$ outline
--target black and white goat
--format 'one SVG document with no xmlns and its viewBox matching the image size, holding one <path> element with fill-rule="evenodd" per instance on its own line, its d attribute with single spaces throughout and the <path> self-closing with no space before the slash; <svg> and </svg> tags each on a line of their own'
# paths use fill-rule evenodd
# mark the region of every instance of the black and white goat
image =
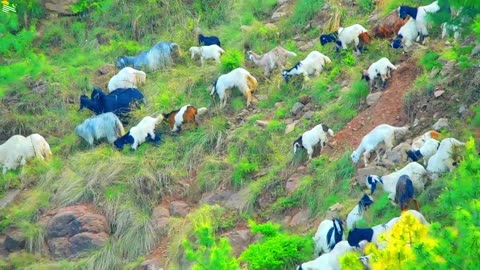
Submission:
<svg viewBox="0 0 480 270">
<path fill-rule="evenodd" d="M 318 145 L 323 149 L 328 141 L 327 134 L 334 137 L 334 132 L 326 125 L 320 124 L 307 131 L 296 140 L 295 140 L 293 144 L 293 148 L 294 154 L 297 152 L 298 148 L 302 148 L 306 149 L 310 159 L 311 159 L 314 151 L 314 147 Z"/>
<path fill-rule="evenodd" d="M 198 37 L 198 44 L 200 45 L 207 46 L 212 45 L 216 45 L 220 47 L 221 47 L 221 44 L 219 38 L 215 36 L 205 36 L 201 34 L 199 34 Z"/>
<path fill-rule="evenodd" d="M 358 221 L 362 219 L 365 212 L 370 206 L 374 202 L 372 197 L 366 194 L 364 194 L 357 204 L 350 212 L 347 217 L 346 223 L 347 225 L 347 230 L 349 230 L 353 229 Z"/>
<path fill-rule="evenodd" d="M 309 80 L 309 75 L 313 75 L 318 76 L 323 69 L 324 65 L 331 62 L 330 58 L 317 51 L 311 51 L 305 59 L 299 62 L 293 67 L 289 69 L 281 71 L 286 83 L 288 83 L 290 76 L 295 75 L 303 75 L 304 80 Z"/>
<path fill-rule="evenodd" d="M 164 115 L 160 114 L 156 117 L 146 116 L 135 126 L 131 128 L 129 132 L 128 132 L 123 136 L 114 141 L 114 145 L 118 150 L 122 150 L 125 144 L 131 144 L 131 148 L 134 152 L 140 144 L 146 141 L 151 141 L 157 145 L 160 141 L 161 136 L 154 134 L 156 124 L 163 120 L 163 116 Z"/>
<path fill-rule="evenodd" d="M 313 238 L 315 246 L 315 254 L 319 255 L 323 253 L 327 253 L 331 251 L 335 246 L 340 241 L 344 240 L 344 234 L 343 223 L 340 219 L 336 218 L 332 220 L 325 220 L 321 222 Z"/>
</svg>

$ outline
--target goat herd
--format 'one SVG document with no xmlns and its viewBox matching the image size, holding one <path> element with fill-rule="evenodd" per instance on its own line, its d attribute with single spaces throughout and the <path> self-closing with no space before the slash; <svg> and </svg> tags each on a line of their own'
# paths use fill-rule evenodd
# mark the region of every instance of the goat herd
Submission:
<svg viewBox="0 0 480 270">
<path fill-rule="evenodd" d="M 173 132 L 180 132 L 182 124 L 189 122 L 196 124 L 196 117 L 205 113 L 207 109 L 186 105 L 167 114 L 159 114 L 155 117 L 147 116 L 125 134 L 122 121 L 135 106 L 144 102 L 144 95 L 136 88 L 146 82 L 146 72 L 138 70 L 153 71 L 171 64 L 180 46 L 171 42 L 159 42 L 148 51 L 142 52 L 136 56 L 121 56 L 116 61 L 116 67 L 121 69 L 108 83 L 108 95 L 98 88 L 93 89 L 90 97 L 83 94 L 80 98 L 80 109 L 87 108 L 94 112 L 96 116 L 89 118 L 75 128 L 76 134 L 93 146 L 95 140 L 105 138 L 118 149 L 122 150 L 125 144 L 130 144 L 133 151 L 142 143 L 148 141 L 158 144 L 161 136 L 155 133 L 155 126 L 163 120 L 167 120 Z M 408 210 L 424 224 L 428 224 L 419 209 L 414 195 L 423 191 L 428 179 L 436 180 L 442 173 L 453 170 L 455 163 L 452 156 L 453 147 L 464 145 L 456 139 L 448 138 L 439 141 L 439 132 L 429 131 L 416 139 L 407 155 L 413 161 L 400 170 L 384 176 L 370 175 L 366 177 L 366 185 L 373 195 L 379 183 L 388 194 L 391 201 L 400 205 L 402 211 L 406 210 L 410 201 L 414 201 L 416 210 Z M 314 238 L 316 254 L 324 253 L 315 260 L 301 264 L 297 269 L 340 269 L 338 258 L 346 252 L 363 246 L 367 242 L 377 243 L 380 234 L 391 229 L 402 217 L 393 218 L 390 222 L 370 228 L 360 229 L 355 227 L 356 222 L 362 218 L 364 213 L 373 202 L 372 196 L 365 194 L 346 218 L 347 228 L 350 232 L 345 241 L 342 219 L 325 220 L 320 224 Z M 391 43 L 391 47 L 396 49 L 410 46 L 415 41 L 423 42 L 424 38 L 428 35 L 426 15 L 441 10 L 436 0 L 430 5 L 419 7 L 400 6 L 395 14 L 398 19 L 389 25 L 374 28 L 374 37 L 385 37 L 394 33 L 398 34 Z M 283 70 L 289 58 L 297 55 L 279 46 L 264 55 L 258 55 L 252 51 L 247 51 L 247 59 L 264 70 L 264 76 L 269 76 L 274 68 L 279 68 L 286 82 L 294 75 L 302 75 L 307 81 L 311 75 L 318 75 L 322 70 L 324 65 L 331 62 L 330 58 L 317 51 L 311 51 L 305 59 L 295 64 L 292 68 Z M 27 137 L 16 134 L 0 146 L 0 163 L 3 167 L 3 172 L 26 164 L 27 160 L 36 157 L 43 159 L 51 155 L 50 146 L 40 134 L 33 134 Z M 365 167 L 367 167 L 370 153 L 375 152 L 377 161 L 381 160 L 379 145 L 385 145 L 385 155 L 392 150 L 395 135 L 408 131 L 408 126 L 398 128 L 383 123 L 375 128 L 366 135 L 351 156 L 352 162 L 357 163 L 362 155 Z M 213 85 L 210 95 L 218 94 L 222 108 L 227 104 L 227 90 L 237 87 L 247 100 L 247 107 L 254 100 L 253 93 L 257 86 L 257 80 L 246 69 L 238 68 L 226 74 L 219 76 Z M 358 23 L 321 36 L 319 42 L 323 45 L 334 41 L 337 52 L 354 42 L 354 51 L 359 54 L 371 40 L 365 28 Z M 320 124 L 302 134 L 293 144 L 294 153 L 301 148 L 306 149 L 310 160 L 315 147 L 324 148 L 328 141 L 328 136 L 334 136 L 334 132 L 326 125 Z M 206 59 L 211 59 L 218 63 L 221 56 L 225 51 L 221 47 L 220 41 L 216 36 L 206 37 L 199 34 L 198 41 L 201 47 L 190 47 L 191 59 L 199 55 L 202 67 Z M 382 58 L 362 72 L 362 79 L 366 79 L 371 87 L 375 87 L 375 80 L 380 79 L 384 88 L 391 71 L 397 68 L 386 58 Z M 453 29 L 457 34 L 458 28 L 443 24 L 441 29 Z M 415 161 L 423 158 L 425 167 Z M 362 262 L 368 261 L 362 257 Z"/>
</svg>

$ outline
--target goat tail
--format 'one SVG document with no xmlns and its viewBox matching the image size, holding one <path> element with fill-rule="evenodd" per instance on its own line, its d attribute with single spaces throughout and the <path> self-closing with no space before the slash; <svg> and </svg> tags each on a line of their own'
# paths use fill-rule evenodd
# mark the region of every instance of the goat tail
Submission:
<svg viewBox="0 0 480 270">
<path fill-rule="evenodd" d="M 331 59 L 327 56 L 324 56 L 325 62 L 326 63 L 332 63 Z"/>
<path fill-rule="evenodd" d="M 293 52 L 286 50 L 285 49 L 285 53 L 287 57 L 293 57 L 297 56 L 297 54 Z"/>
<path fill-rule="evenodd" d="M 119 137 L 123 136 L 125 133 L 123 125 L 119 118 L 117 117 L 115 120 L 115 131 L 120 135 Z"/>
<path fill-rule="evenodd" d="M 390 62 L 386 65 L 393 70 L 396 70 L 398 68 Z"/>
<path fill-rule="evenodd" d="M 197 111 L 197 115 L 200 116 L 206 113 L 208 110 L 206 107 L 201 107 L 203 108 L 199 108 Z"/>
<path fill-rule="evenodd" d="M 247 74 L 247 84 L 250 90 L 252 91 L 257 88 L 257 82 L 256 78 L 249 74 Z"/>
<path fill-rule="evenodd" d="M 161 113 L 160 113 L 156 116 L 158 117 L 154 117 L 155 119 L 155 123 L 159 123 L 159 122 L 163 121 L 164 117 L 165 116 Z"/>
<path fill-rule="evenodd" d="M 333 137 L 335 135 L 332 129 L 329 128 L 327 132 L 329 133 L 327 134 L 331 134 L 329 135 Z"/>
</svg>

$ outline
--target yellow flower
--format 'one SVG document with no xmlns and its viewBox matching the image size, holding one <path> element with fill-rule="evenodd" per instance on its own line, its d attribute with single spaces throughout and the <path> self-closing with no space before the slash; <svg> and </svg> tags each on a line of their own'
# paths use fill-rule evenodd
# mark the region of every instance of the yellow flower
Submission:
<svg viewBox="0 0 480 270">
<path fill-rule="evenodd" d="M 2 0 L 2 2 L 1 3 L 5 5 L 9 5 L 9 2 L 6 0 Z"/>
</svg>

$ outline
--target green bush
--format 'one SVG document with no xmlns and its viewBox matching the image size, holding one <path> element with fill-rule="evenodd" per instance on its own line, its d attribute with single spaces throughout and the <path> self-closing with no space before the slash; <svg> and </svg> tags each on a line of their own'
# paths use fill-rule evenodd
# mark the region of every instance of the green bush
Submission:
<svg viewBox="0 0 480 270">
<path fill-rule="evenodd" d="M 324 0 L 299 0 L 296 5 L 295 5 L 293 14 L 290 18 L 290 23 L 295 25 L 304 25 L 309 21 L 311 20 L 324 4 Z"/>
<path fill-rule="evenodd" d="M 430 51 L 422 57 L 419 62 L 426 70 L 431 70 L 435 68 L 441 68 L 442 65 L 441 64 L 438 60 L 439 59 L 439 55 L 436 52 Z"/>
<path fill-rule="evenodd" d="M 375 3 L 371 0 L 361 0 L 357 1 L 358 5 L 359 5 L 361 10 L 365 13 L 369 13 L 373 11 L 375 7 Z"/>
<path fill-rule="evenodd" d="M 234 49 L 230 49 L 222 56 L 221 61 L 221 69 L 223 73 L 226 73 L 231 71 L 241 66 L 244 61 L 244 55 L 238 50 Z"/>
</svg>

